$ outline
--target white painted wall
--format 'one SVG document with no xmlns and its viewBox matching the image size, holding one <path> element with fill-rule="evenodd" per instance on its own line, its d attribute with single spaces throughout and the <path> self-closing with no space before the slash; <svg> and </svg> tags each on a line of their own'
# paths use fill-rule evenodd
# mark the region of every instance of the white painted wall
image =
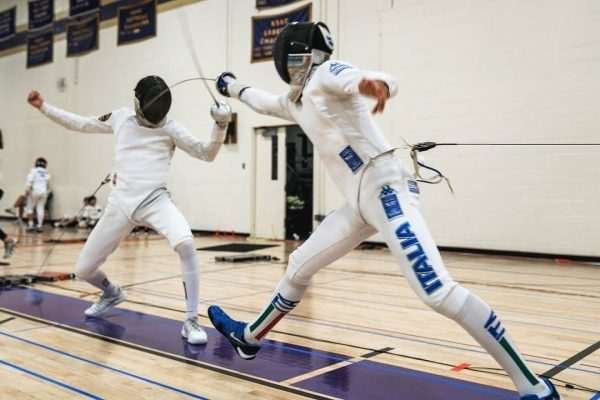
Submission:
<svg viewBox="0 0 600 400">
<path fill-rule="evenodd" d="M 386 115 L 378 118 L 388 137 L 395 145 L 402 145 L 401 135 L 410 141 L 548 142 L 599 141 L 600 45 L 600 3 L 593 0 L 458 1 L 424 0 L 350 0 L 314 0 L 313 15 L 326 21 L 337 37 L 337 57 L 364 68 L 381 69 L 400 77 L 400 95 L 389 104 Z M 76 209 L 83 197 L 111 167 L 112 141 L 111 136 L 71 134 L 52 124 L 24 103 L 26 94 L 32 87 L 42 91 L 50 102 L 82 114 L 100 114 L 131 103 L 133 85 L 143 75 L 156 72 L 170 83 L 196 74 L 181 28 L 181 14 L 185 14 L 192 26 L 195 46 L 206 74 L 213 76 L 225 68 L 234 71 L 238 77 L 256 86 L 277 92 L 285 90 L 270 62 L 250 64 L 251 16 L 282 12 L 303 4 L 258 12 L 252 0 L 205 0 L 158 14 L 158 37 L 137 44 L 116 47 L 116 26 L 101 29 L 100 50 L 78 59 L 66 59 L 64 37 L 55 44 L 55 63 L 26 71 L 24 51 L 0 58 L 0 128 L 4 132 L 5 150 L 0 152 L 2 186 L 7 193 L 1 209 L 22 190 L 24 178 L 35 157 L 45 155 L 55 178 L 56 210 L 59 214 Z M 453 197 L 443 185 L 422 188 L 424 211 L 439 245 L 590 255 L 600 256 L 599 170 L 597 160 L 600 148 L 440 148 L 427 154 L 427 160 L 450 176 L 457 194 Z M 170 187 L 180 207 L 195 229 L 250 232 L 252 135 L 255 127 L 285 124 L 275 119 L 256 115 L 238 103 L 233 103 L 239 119 L 239 144 L 225 147 L 215 163 L 206 164 L 179 153 L 174 157 Z M 208 136 L 210 100 L 199 82 L 176 88 L 172 114 L 199 136 Z M 338 206 L 342 200 L 316 158 L 315 213 L 326 214 Z M 17 2 L 19 23 L 26 22 L 26 0 L 4 0 L 2 10 Z M 58 92 L 56 82 L 59 77 L 67 78 L 67 91 Z M 67 0 L 56 1 L 57 13 L 66 12 Z"/>
</svg>

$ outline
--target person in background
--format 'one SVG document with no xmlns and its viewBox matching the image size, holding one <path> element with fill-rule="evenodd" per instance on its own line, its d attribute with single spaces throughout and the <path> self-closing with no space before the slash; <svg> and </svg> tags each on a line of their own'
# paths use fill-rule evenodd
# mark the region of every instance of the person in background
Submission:
<svg viewBox="0 0 600 400">
<path fill-rule="evenodd" d="M 102 207 L 97 205 L 97 199 L 94 195 L 84 198 L 85 205 L 79 216 L 78 227 L 83 228 L 92 229 L 96 225 L 102 214 Z"/>
<path fill-rule="evenodd" d="M 27 203 L 27 198 L 26 194 L 20 194 L 14 202 L 13 207 L 5 209 L 5 212 L 14 216 L 17 218 L 16 223 L 20 224 L 24 224 L 24 220 L 25 210 Z"/>
<path fill-rule="evenodd" d="M 3 258 L 6 259 L 11 257 L 14 252 L 16 245 L 16 240 L 10 237 L 1 229 L 0 230 L 0 241 L 2 241 L 4 245 L 4 254 Z M 0 191 L 0 200 L 3 196 L 4 192 L 1 188 Z"/>
<path fill-rule="evenodd" d="M 50 175 L 47 170 L 47 160 L 42 157 L 38 157 L 35 161 L 35 165 L 34 166 L 28 175 L 26 183 L 26 189 L 27 201 L 26 212 L 28 215 L 29 220 L 28 227 L 28 232 L 34 232 L 32 231 L 42 232 L 46 201 L 48 196 L 49 188 Z M 37 224 L 34 229 L 34 210 L 37 218 Z"/>
<path fill-rule="evenodd" d="M 96 197 L 92 195 L 93 196 L 87 196 L 83 198 L 83 204 L 78 213 L 74 216 L 65 216 L 54 224 L 55 227 L 60 228 L 75 227 L 91 229 L 96 225 L 102 213 L 102 207 L 98 206 Z"/>
</svg>

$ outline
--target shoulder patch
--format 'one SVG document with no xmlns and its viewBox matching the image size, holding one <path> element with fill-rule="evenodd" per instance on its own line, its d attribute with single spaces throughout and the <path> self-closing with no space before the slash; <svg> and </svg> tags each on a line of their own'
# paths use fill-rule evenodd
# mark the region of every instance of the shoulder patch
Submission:
<svg viewBox="0 0 600 400">
<path fill-rule="evenodd" d="M 339 62 L 331 62 L 329 66 L 329 70 L 332 74 L 336 76 L 340 74 L 343 70 L 354 68 L 350 65 Z"/>
<path fill-rule="evenodd" d="M 103 115 L 99 117 L 98 116 L 98 120 L 103 121 L 101 122 L 105 122 L 111 117 L 112 113 L 108 113 Z"/>
</svg>

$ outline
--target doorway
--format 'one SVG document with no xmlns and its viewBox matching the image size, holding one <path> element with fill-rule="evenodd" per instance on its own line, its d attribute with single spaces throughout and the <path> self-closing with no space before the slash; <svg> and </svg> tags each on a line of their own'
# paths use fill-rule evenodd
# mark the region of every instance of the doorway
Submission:
<svg viewBox="0 0 600 400">
<path fill-rule="evenodd" d="M 312 231 L 313 225 L 313 148 L 312 143 L 298 125 L 286 127 L 286 182 L 285 189 L 286 203 L 285 226 L 285 239 L 303 240 L 309 237 Z"/>
<path fill-rule="evenodd" d="M 297 240 L 306 239 L 312 231 L 313 221 L 313 145 L 299 126 L 282 126 L 257 129 L 254 142 L 254 218 L 252 222 L 252 232 L 255 237 L 274 239 L 293 239 Z"/>
</svg>

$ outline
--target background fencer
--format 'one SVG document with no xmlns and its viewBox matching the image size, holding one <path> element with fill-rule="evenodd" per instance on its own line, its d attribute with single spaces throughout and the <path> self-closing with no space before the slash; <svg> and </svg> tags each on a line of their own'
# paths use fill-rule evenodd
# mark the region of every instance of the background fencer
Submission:
<svg viewBox="0 0 600 400">
<path fill-rule="evenodd" d="M 214 160 L 222 144 L 231 115 L 230 107 L 224 103 L 212 106 L 211 115 L 215 122 L 209 141 L 205 143 L 191 135 L 184 126 L 166 117 L 172 102 L 170 90 L 164 81 L 158 76 L 146 76 L 137 83 L 134 92 L 135 111 L 129 108 L 121 108 L 99 117 L 85 117 L 65 111 L 46 102 L 38 92 L 32 91 L 28 97 L 28 102 L 53 121 L 71 130 L 89 133 L 115 133 L 115 142 L 113 187 L 104 213 L 90 235 L 77 261 L 76 275 L 104 292 L 99 300 L 85 311 L 86 316 L 99 317 L 106 314 L 111 308 L 125 300 L 126 296 L 123 290 L 109 280 L 99 268 L 107 258 L 137 224 L 152 228 L 166 238 L 180 257 L 186 303 L 186 318 L 180 334 L 193 344 L 205 343 L 208 337 L 197 321 L 197 312 L 199 291 L 198 262 L 192 233 L 188 223 L 171 199 L 166 187 L 166 182 L 170 164 L 175 148 L 179 148 L 193 157 L 206 161 Z"/>
<path fill-rule="evenodd" d="M 296 307 L 317 271 L 346 254 L 377 231 L 382 235 L 411 287 L 424 302 L 435 310 L 459 323 L 508 373 L 524 400 L 559 399 L 559 395 L 549 381 L 539 378 L 527 365 L 510 338 L 497 314 L 481 299 L 452 279 L 447 270 L 419 209 L 419 187 L 393 155 L 393 149 L 375 123 L 364 96 L 376 99 L 372 113 L 383 112 L 387 99 L 397 94 L 398 86 L 394 79 L 384 73 L 363 71 L 345 62 L 329 59 L 335 45 L 329 31 L 324 23 L 291 23 L 278 35 L 274 48 L 275 66 L 281 78 L 290 85 L 289 92 L 279 96 L 239 83 L 232 73 L 223 73 L 216 83 L 221 94 L 239 99 L 259 113 L 275 116 L 299 124 L 315 146 L 320 158 L 345 198 L 346 205 L 327 216 L 307 241 L 291 254 L 286 272 L 272 296 L 256 319 L 248 324 L 233 320 L 221 309 L 214 305 L 209 308 L 209 316 L 217 329 L 226 336 L 242 358 L 253 359 L 260 348 L 260 341 L 285 315 Z"/>
<path fill-rule="evenodd" d="M 45 214 L 45 208 L 49 192 L 49 184 L 51 177 L 47 170 L 48 163 L 46 159 L 42 157 L 38 157 L 35 161 L 34 165 L 27 177 L 25 190 L 26 198 L 26 213 L 29 217 L 28 228 L 29 232 L 37 231 L 42 232 L 43 225 Z M 37 224 L 34 228 L 34 219 L 36 219 Z"/>
</svg>

